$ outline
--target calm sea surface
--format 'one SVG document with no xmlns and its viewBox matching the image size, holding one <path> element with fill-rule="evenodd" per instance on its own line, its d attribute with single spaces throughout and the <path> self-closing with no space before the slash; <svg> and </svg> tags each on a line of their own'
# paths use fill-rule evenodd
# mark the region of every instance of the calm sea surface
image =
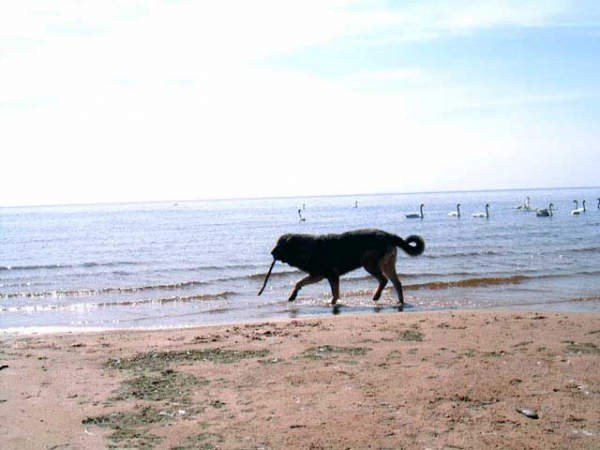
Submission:
<svg viewBox="0 0 600 450">
<path fill-rule="evenodd" d="M 404 237 L 417 233 L 426 239 L 426 253 L 414 259 L 400 252 L 396 268 L 405 287 L 406 313 L 413 311 L 476 308 L 497 308 L 600 312 L 600 188 L 568 189 L 321 197 L 52 207 L 0 208 L 0 330 L 172 327 L 239 322 L 339 313 L 374 312 L 397 313 L 394 290 L 386 290 L 378 304 L 370 300 L 378 283 L 361 268 L 341 278 L 342 308 L 332 309 L 327 281 L 303 289 L 295 303 L 286 302 L 293 285 L 303 274 L 283 263 L 277 263 L 264 295 L 256 296 L 272 259 L 270 252 L 280 234 L 288 233 L 334 233 L 363 228 L 380 228 Z M 529 196 L 533 208 L 555 206 L 554 217 L 537 217 L 535 212 L 524 212 L 514 209 Z M 574 200 L 587 200 L 587 212 L 573 216 Z M 405 213 L 418 212 L 420 203 L 424 204 L 424 219 L 406 219 Z M 490 218 L 474 218 L 471 214 L 485 211 L 485 203 L 490 205 Z M 448 216 L 461 203 L 461 218 Z"/>
</svg>

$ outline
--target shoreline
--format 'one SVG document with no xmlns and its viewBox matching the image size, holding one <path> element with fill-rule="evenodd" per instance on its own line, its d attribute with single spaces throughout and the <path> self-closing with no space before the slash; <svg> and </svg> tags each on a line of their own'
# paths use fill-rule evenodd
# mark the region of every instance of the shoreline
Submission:
<svg viewBox="0 0 600 450">
<path fill-rule="evenodd" d="M 529 303 L 525 302 L 503 306 L 496 305 L 472 307 L 440 307 L 429 309 L 415 307 L 408 303 L 404 309 L 399 311 L 396 303 L 375 303 L 369 306 L 346 304 L 339 304 L 333 307 L 328 303 L 321 305 L 304 305 L 304 310 L 289 311 L 280 310 L 273 312 L 271 316 L 253 316 L 244 320 L 232 318 L 221 321 L 215 320 L 204 323 L 127 327 L 60 325 L 0 328 L 0 337 L 11 336 L 20 336 L 73 333 L 93 333 L 127 331 L 165 331 L 183 329 L 226 326 L 243 325 L 261 322 L 276 322 L 290 320 L 319 319 L 330 317 L 343 317 L 355 315 L 386 314 L 422 314 L 484 312 L 529 312 L 577 314 L 600 314 L 600 306 L 596 310 L 590 307 L 586 308 L 560 308 L 561 305 L 600 304 L 600 296 L 574 298 L 562 300 Z M 207 313 L 209 318 L 212 313 Z"/>
<path fill-rule="evenodd" d="M 410 314 L 345 314 L 231 324 L 145 330 L 114 330 L 44 334 L 0 334 L 0 414 L 3 449 L 140 447 L 162 449 L 223 448 L 420 448 L 595 448 L 600 432 L 600 313 L 583 313 L 487 310 L 414 311 Z M 537 420 L 516 410 L 536 412 Z"/>
</svg>

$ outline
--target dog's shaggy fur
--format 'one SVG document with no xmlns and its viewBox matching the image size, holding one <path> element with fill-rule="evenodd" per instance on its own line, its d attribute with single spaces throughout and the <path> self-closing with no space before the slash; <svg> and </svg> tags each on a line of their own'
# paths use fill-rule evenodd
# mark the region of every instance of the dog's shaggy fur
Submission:
<svg viewBox="0 0 600 450">
<path fill-rule="evenodd" d="M 357 268 L 362 267 L 380 282 L 372 300 L 377 301 L 389 279 L 396 289 L 399 303 L 404 303 L 402 285 L 397 275 L 395 267 L 398 246 L 412 257 L 424 253 L 425 241 L 420 236 L 410 236 L 405 240 L 398 236 L 379 230 L 370 229 L 353 231 L 340 234 L 317 235 L 297 234 L 288 234 L 281 236 L 271 253 L 274 260 L 263 285 L 264 289 L 274 263 L 278 260 L 300 269 L 309 274 L 297 282 L 288 300 L 293 301 L 302 287 L 327 279 L 331 287 L 333 305 L 339 298 L 339 277 Z"/>
</svg>

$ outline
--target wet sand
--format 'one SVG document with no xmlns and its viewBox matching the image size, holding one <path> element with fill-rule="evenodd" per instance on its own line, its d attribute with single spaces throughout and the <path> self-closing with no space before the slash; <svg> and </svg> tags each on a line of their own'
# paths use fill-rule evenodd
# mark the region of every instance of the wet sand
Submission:
<svg viewBox="0 0 600 450">
<path fill-rule="evenodd" d="M 121 331 L 20 336 L 0 334 L 0 441 L 3 449 L 93 449 L 116 448 L 189 449 L 385 449 L 540 449 L 598 449 L 600 441 L 600 314 L 533 313 L 464 311 L 460 312 L 364 314 L 263 323 L 154 331 Z"/>
</svg>

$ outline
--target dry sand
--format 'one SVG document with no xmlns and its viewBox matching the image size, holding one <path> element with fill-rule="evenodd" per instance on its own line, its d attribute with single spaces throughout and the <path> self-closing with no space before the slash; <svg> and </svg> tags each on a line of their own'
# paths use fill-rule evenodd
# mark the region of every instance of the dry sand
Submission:
<svg viewBox="0 0 600 450">
<path fill-rule="evenodd" d="M 600 316 L 553 313 L 485 312 L 399 313 L 328 317 L 289 321 L 161 331 L 125 331 L 24 336 L 0 335 L 0 447 L 4 449 L 73 449 L 132 448 L 179 449 L 400 449 L 600 449 Z M 530 418 L 517 411 L 524 408 L 536 411 L 538 418 Z"/>
</svg>

